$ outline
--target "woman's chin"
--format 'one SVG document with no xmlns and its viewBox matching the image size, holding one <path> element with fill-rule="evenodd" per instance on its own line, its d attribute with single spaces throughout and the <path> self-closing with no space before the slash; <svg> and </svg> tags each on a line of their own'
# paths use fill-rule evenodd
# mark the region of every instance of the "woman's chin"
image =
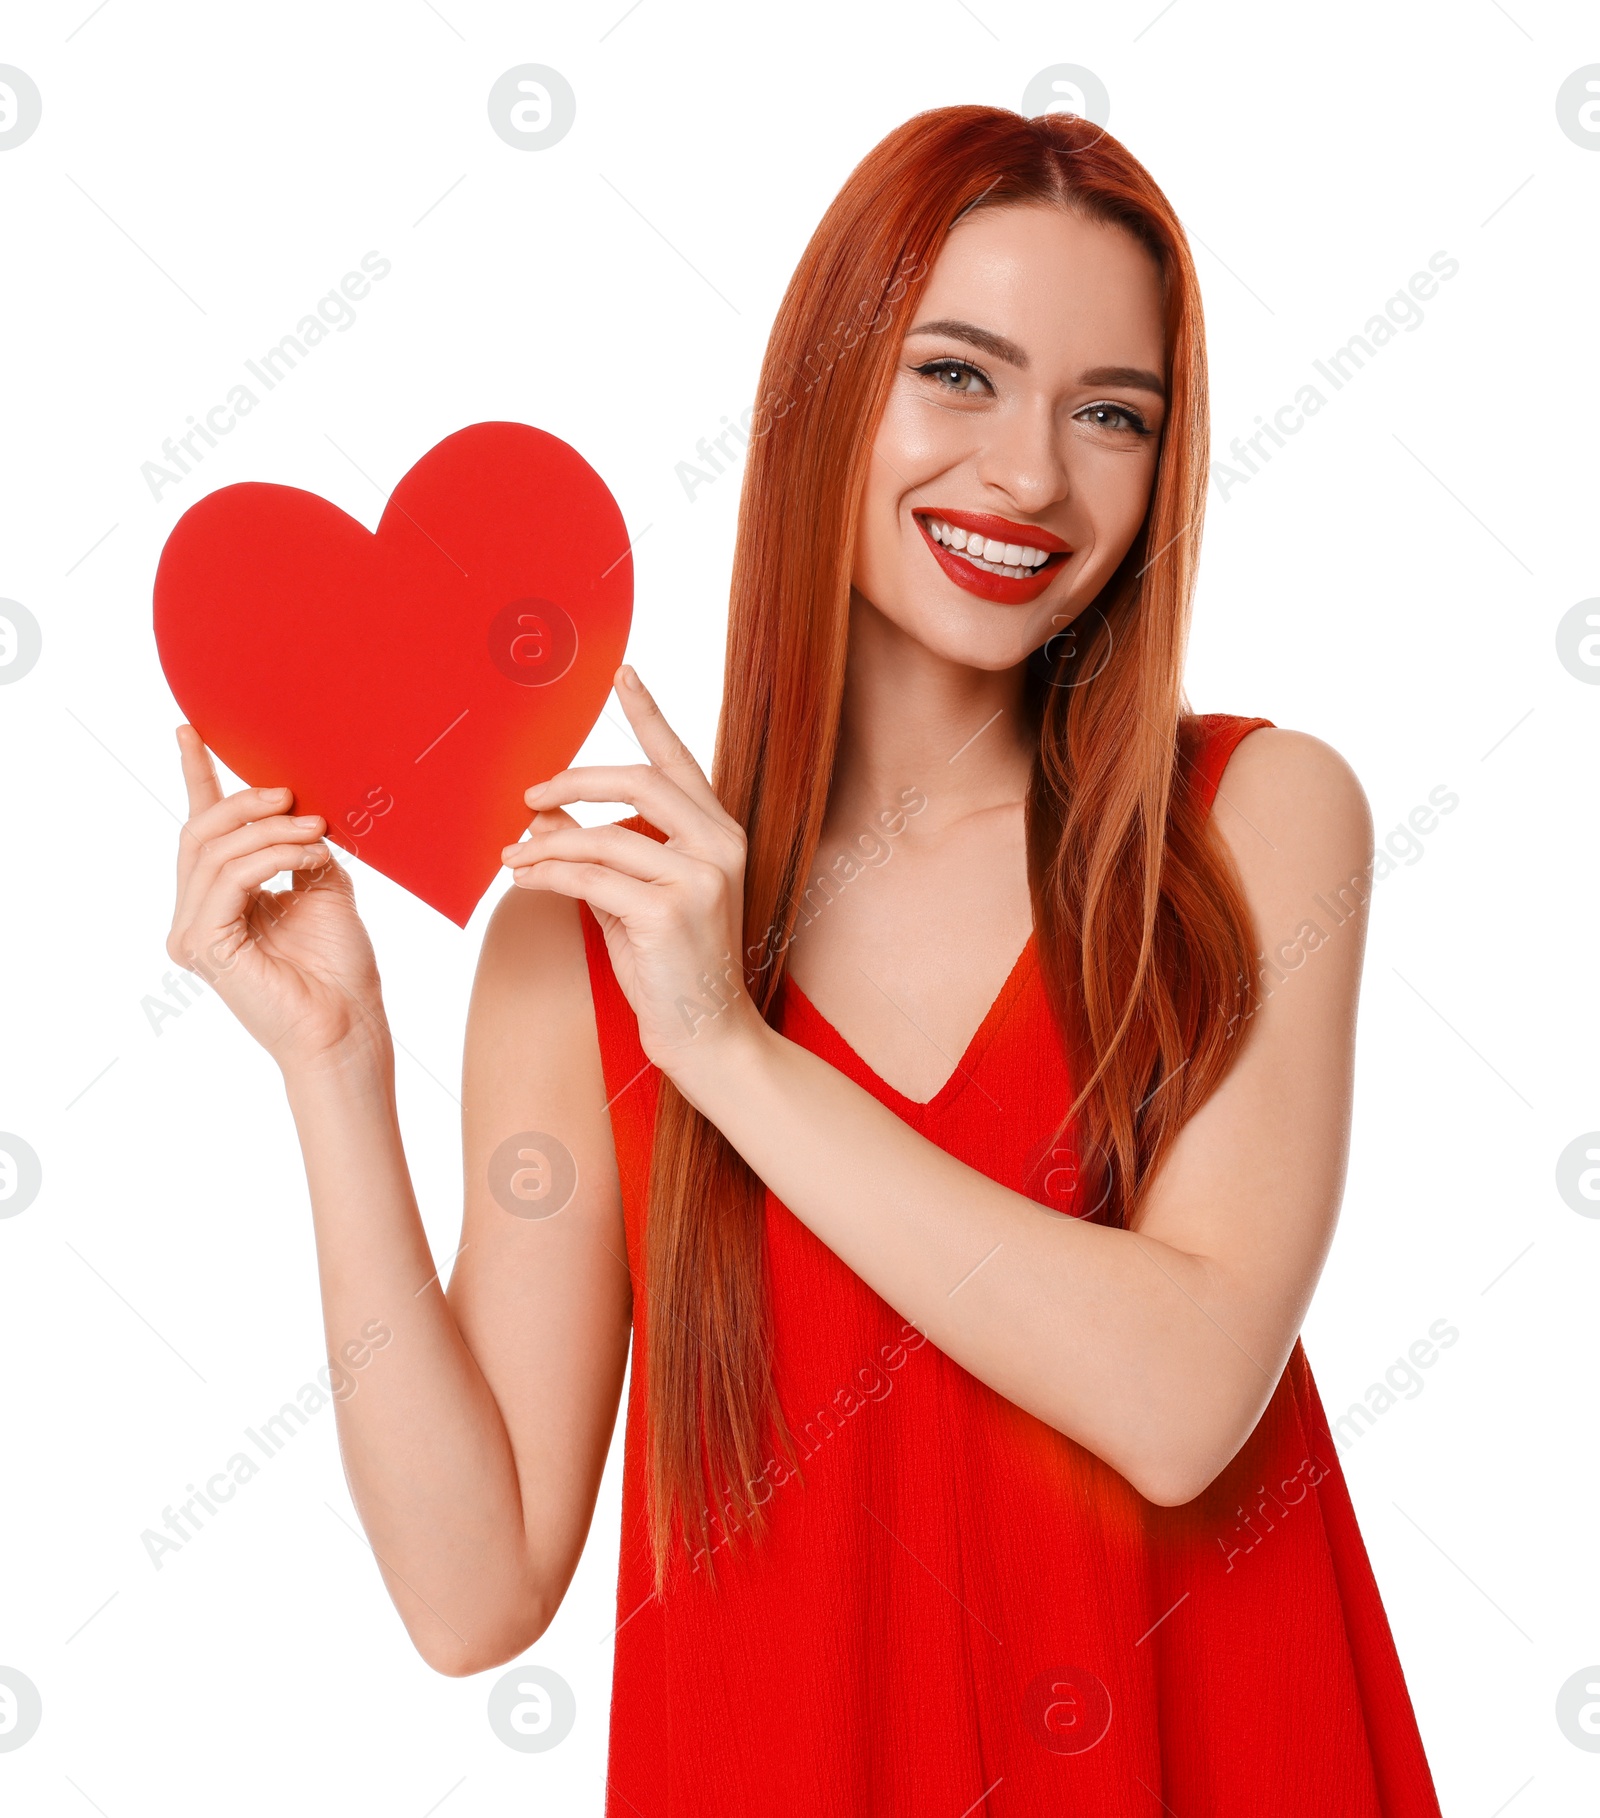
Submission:
<svg viewBox="0 0 1600 1818">
<path fill-rule="evenodd" d="M 976 603 L 970 607 L 921 604 L 907 611 L 883 615 L 905 638 L 935 658 L 977 670 L 998 673 L 1014 669 L 1050 637 L 1054 628 L 1048 614 Z"/>
</svg>

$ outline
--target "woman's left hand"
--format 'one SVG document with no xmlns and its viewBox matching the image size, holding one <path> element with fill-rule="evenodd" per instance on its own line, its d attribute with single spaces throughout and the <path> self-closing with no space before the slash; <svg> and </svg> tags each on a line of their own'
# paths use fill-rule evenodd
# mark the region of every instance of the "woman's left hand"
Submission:
<svg viewBox="0 0 1600 1818">
<path fill-rule="evenodd" d="M 587 902 L 604 933 L 616 978 L 637 1017 L 645 1056 L 680 1084 L 708 1054 L 737 1046 L 740 1038 L 767 1028 L 746 991 L 742 960 L 745 833 L 722 807 L 704 773 L 629 665 L 617 671 L 615 693 L 649 761 L 647 765 L 571 767 L 525 793 L 525 800 L 536 812 L 527 838 L 502 850 L 517 887 L 555 892 Z M 626 802 L 667 837 L 665 844 L 619 824 L 583 828 L 563 808 L 577 802 Z"/>
</svg>

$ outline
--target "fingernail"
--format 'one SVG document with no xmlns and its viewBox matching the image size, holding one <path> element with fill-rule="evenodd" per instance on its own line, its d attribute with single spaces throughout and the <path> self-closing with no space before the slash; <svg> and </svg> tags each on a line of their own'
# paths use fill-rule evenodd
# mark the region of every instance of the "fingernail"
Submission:
<svg viewBox="0 0 1600 1818">
<path fill-rule="evenodd" d="M 619 676 L 624 686 L 634 690 L 640 690 L 642 686 L 636 672 L 631 665 L 625 664 L 620 667 Z"/>
<path fill-rule="evenodd" d="M 317 815 L 303 815 L 294 817 L 294 824 L 303 827 L 316 827 L 322 818 Z"/>
</svg>

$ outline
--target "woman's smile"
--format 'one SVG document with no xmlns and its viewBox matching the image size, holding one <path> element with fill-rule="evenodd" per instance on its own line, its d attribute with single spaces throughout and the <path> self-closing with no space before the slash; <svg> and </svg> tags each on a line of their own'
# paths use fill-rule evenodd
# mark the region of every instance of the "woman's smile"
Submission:
<svg viewBox="0 0 1600 1818">
<path fill-rule="evenodd" d="M 913 518 L 939 566 L 959 587 L 998 604 L 1028 604 L 1038 597 L 1073 553 L 1071 547 L 1052 533 L 991 514 L 944 508 L 915 510 Z"/>
</svg>

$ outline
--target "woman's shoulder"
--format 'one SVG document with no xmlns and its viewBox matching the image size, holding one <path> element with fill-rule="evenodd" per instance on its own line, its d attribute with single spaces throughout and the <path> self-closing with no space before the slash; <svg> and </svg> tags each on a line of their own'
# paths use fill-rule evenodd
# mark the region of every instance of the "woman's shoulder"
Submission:
<svg viewBox="0 0 1600 1818">
<path fill-rule="evenodd" d="M 581 900 L 548 890 L 529 890 L 512 884 L 491 913 L 480 952 L 476 989 L 487 994 L 513 989 L 523 994 L 537 993 L 561 1002 L 570 1011 L 579 1009 L 579 998 L 592 997 L 600 970 L 610 979 L 609 955 L 593 915 Z M 668 836 L 637 814 L 617 824 L 664 843 Z M 593 1026 L 595 1006 L 589 1004 L 580 1018 Z"/>
<path fill-rule="evenodd" d="M 495 907 L 486 930 L 473 992 L 474 1011 L 480 1006 L 483 1021 L 516 1033 L 514 1040 L 540 1040 L 547 1049 L 580 1055 L 586 1070 L 592 1058 L 607 1083 L 601 1097 L 607 1103 L 615 1089 L 614 1074 L 631 1079 L 644 1063 L 635 1017 L 615 972 L 605 932 L 586 902 L 551 890 L 529 890 L 512 884 Z M 663 842 L 668 837 L 637 815 L 619 824 Z"/>
<path fill-rule="evenodd" d="M 485 1019 L 506 1027 L 548 1026 L 553 1017 L 565 1026 L 562 1032 L 578 1036 L 586 1023 L 592 1038 L 593 1016 L 588 1004 L 588 954 L 579 901 L 552 892 L 509 886 L 491 913 L 480 951 L 473 990 L 474 1006 Z"/>
<path fill-rule="evenodd" d="M 1218 773 L 1212 815 L 1239 868 L 1247 894 L 1308 900 L 1313 892 L 1339 886 L 1355 874 L 1370 870 L 1373 853 L 1373 822 L 1368 798 L 1352 765 L 1333 745 L 1311 733 L 1259 720 L 1245 720 L 1243 732 L 1233 739 Z M 1207 716 L 1235 722 L 1237 716 Z"/>
<path fill-rule="evenodd" d="M 1209 812 L 1214 802 L 1222 772 L 1240 743 L 1251 733 L 1261 729 L 1271 729 L 1272 723 L 1264 718 L 1213 712 L 1201 714 L 1185 714 L 1179 719 L 1177 743 L 1181 783 L 1197 798 L 1203 814 Z"/>
<path fill-rule="evenodd" d="M 464 1154 L 469 1171 L 478 1183 L 513 1133 L 551 1133 L 575 1159 L 579 1179 L 603 1183 L 614 1174 L 613 1136 L 606 1108 L 608 1093 L 585 937 L 578 901 L 547 891 L 528 890 L 512 884 L 495 905 L 484 934 L 469 1003 L 461 1076 Z M 613 1208 L 608 1200 L 594 1203 L 610 1218 Z"/>
<path fill-rule="evenodd" d="M 1334 746 L 1313 733 L 1282 726 L 1264 718 L 1219 714 L 1192 717 L 1207 724 L 1200 728 L 1201 748 L 1221 746 L 1223 758 L 1218 774 L 1233 795 L 1242 790 L 1252 799 L 1289 801 L 1308 808 L 1327 810 L 1366 801 L 1364 790 L 1351 764 Z"/>
</svg>

